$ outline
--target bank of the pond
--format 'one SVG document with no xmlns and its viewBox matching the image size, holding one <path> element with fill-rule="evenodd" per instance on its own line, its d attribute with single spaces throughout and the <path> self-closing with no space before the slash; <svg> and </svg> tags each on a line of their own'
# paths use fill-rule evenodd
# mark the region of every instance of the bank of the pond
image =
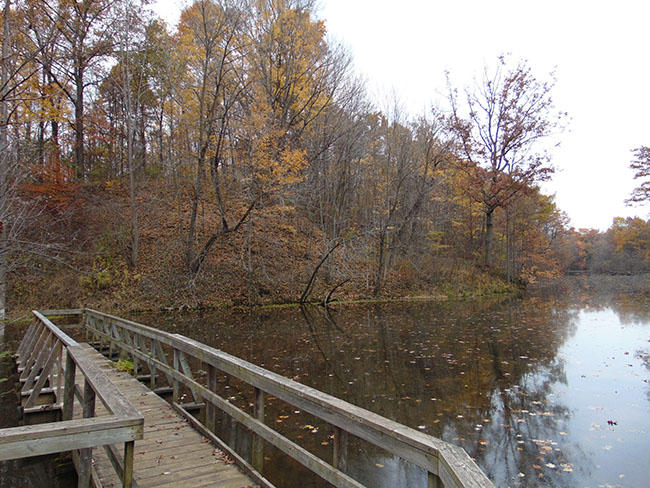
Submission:
<svg viewBox="0 0 650 488">
<path fill-rule="evenodd" d="M 300 306 L 300 283 L 277 283 L 280 289 L 294 288 L 292 293 L 269 293 L 264 296 L 228 295 L 228 289 L 243 287 L 241 276 L 228 276 L 229 285 L 226 289 L 214 288 L 214 283 L 220 281 L 214 275 L 211 280 L 204 278 L 192 287 L 186 283 L 175 289 L 171 283 L 161 283 L 155 287 L 143 286 L 142 279 L 128 281 L 119 285 L 117 290 L 112 287 L 100 287 L 86 293 L 71 284 L 76 281 L 83 282 L 84 276 L 68 269 L 55 275 L 46 275 L 40 278 L 26 276 L 14 277 L 9 314 L 9 321 L 29 320 L 29 310 L 37 309 L 89 307 L 115 313 L 127 313 L 169 311 L 218 310 L 254 307 L 277 308 Z M 470 270 L 457 280 L 428 283 L 417 280 L 402 282 L 388 278 L 385 293 L 374 297 L 364 283 L 352 283 L 328 299 L 330 304 L 376 303 L 412 301 L 433 301 L 487 297 L 517 296 L 524 293 L 524 289 L 508 282 L 498 275 L 476 269 Z M 323 304 L 327 295 L 327 284 L 321 283 L 304 303 Z"/>
<path fill-rule="evenodd" d="M 14 311 L 53 307 L 74 308 L 86 306 L 114 312 L 167 309 L 198 309 L 295 303 L 304 299 L 321 302 L 327 299 L 345 301 L 423 297 L 437 298 L 490 295 L 496 293 L 510 293 L 516 290 L 500 273 L 486 270 L 477 250 L 456 250 L 452 243 L 431 248 L 419 248 L 410 253 L 404 248 L 391 249 L 386 262 L 379 262 L 377 244 L 370 229 L 359 230 L 333 240 L 324 235 L 311 216 L 295 209 L 274 207 L 254 213 L 237 232 L 226 233 L 215 240 L 197 272 L 190 272 L 186 223 L 190 209 L 186 202 L 174 210 L 160 203 L 164 198 L 157 186 L 143 188 L 148 204 L 142 206 L 137 257 L 132 256 L 128 225 L 124 222 L 129 202 L 120 191 L 109 191 L 89 185 L 80 189 L 84 196 L 64 224 L 48 229 L 53 242 L 73 240 L 76 246 L 64 255 L 22 255 L 12 266 L 8 281 L 7 310 Z M 195 246 L 206 241 L 221 224 L 218 213 L 206 210 L 197 231 Z"/>
</svg>

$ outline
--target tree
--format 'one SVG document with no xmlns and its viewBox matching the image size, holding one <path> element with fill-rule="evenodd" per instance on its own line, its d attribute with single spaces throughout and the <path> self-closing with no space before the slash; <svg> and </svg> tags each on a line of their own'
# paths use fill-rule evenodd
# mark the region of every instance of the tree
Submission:
<svg viewBox="0 0 650 488">
<path fill-rule="evenodd" d="M 74 132 L 75 136 L 74 149 L 77 178 L 82 179 L 86 176 L 85 145 L 85 115 L 86 104 L 85 97 L 87 89 L 95 80 L 89 78 L 89 73 L 96 77 L 102 70 L 102 62 L 113 50 L 112 9 L 117 0 L 60 0 L 56 1 L 42 0 L 32 5 L 39 19 L 45 20 L 55 27 L 59 34 L 57 39 L 56 56 L 43 57 L 41 63 L 49 75 L 74 106 Z M 35 23 L 30 26 L 36 32 L 39 24 Z"/>
<path fill-rule="evenodd" d="M 11 0 L 4 0 L 1 21 L 0 110 L 0 320 L 4 320 L 6 304 L 8 273 L 17 266 L 19 257 L 30 254 L 58 261 L 57 253 L 62 248 L 50 238 L 48 223 L 40 226 L 37 220 L 40 215 L 67 198 L 53 188 L 66 177 L 58 160 L 53 160 L 51 164 L 38 166 L 35 171 L 30 151 L 24 151 L 31 139 L 30 127 L 34 113 L 32 102 L 44 103 L 45 96 L 39 93 L 38 80 L 39 67 L 37 60 L 43 52 L 43 44 L 33 42 L 26 34 L 30 20 L 27 2 L 16 2 L 13 9 Z M 44 184 L 31 186 L 25 183 L 35 176 Z M 60 226 L 60 221 L 50 218 L 49 223 Z M 37 195 L 32 195 L 31 190 L 36 190 Z M 20 127 L 26 127 L 21 134 Z"/>
<path fill-rule="evenodd" d="M 645 179 L 639 186 L 634 189 L 630 197 L 626 202 L 629 206 L 635 203 L 644 203 L 650 201 L 650 147 L 642 146 L 633 151 L 635 159 L 631 162 L 629 167 L 635 171 L 634 179 Z"/>
<path fill-rule="evenodd" d="M 459 100 L 458 92 L 449 85 L 449 99 L 451 106 L 450 128 L 459 140 L 459 152 L 466 161 L 465 167 L 472 177 L 475 199 L 482 205 L 485 218 L 485 261 L 488 266 L 493 267 L 494 213 L 497 208 L 502 208 L 518 193 L 537 182 L 548 180 L 554 170 L 548 152 L 539 148 L 538 142 L 548 138 L 562 127 L 561 123 L 566 114 L 561 112 L 555 114 L 551 96 L 554 80 L 543 82 L 535 78 L 526 63 L 521 61 L 510 67 L 506 57 L 500 56 L 495 72 L 490 74 L 486 67 L 481 82 L 476 81 L 474 87 L 465 89 L 464 100 Z"/>
<path fill-rule="evenodd" d="M 144 50 L 143 46 L 138 45 L 144 38 L 144 28 L 143 21 L 139 14 L 143 4 L 132 0 L 123 0 L 119 14 L 117 41 L 118 48 L 117 81 L 120 91 L 127 135 L 127 163 L 129 178 L 129 194 L 131 217 L 129 265 L 135 268 L 138 262 L 139 238 L 138 212 L 136 202 L 136 183 L 134 153 L 135 135 L 135 119 L 137 114 L 141 112 L 139 108 L 142 104 L 142 99 L 146 91 L 146 85 L 144 79 L 144 56 L 140 53 Z"/>
<path fill-rule="evenodd" d="M 369 215 L 368 230 L 376 239 L 376 263 L 373 294 L 380 295 L 388 272 L 398 255 L 404 254 L 411 243 L 417 230 L 419 219 L 423 216 L 427 202 L 431 199 L 439 166 L 449 158 L 449 144 L 443 137 L 443 128 L 440 115 L 433 110 L 432 117 L 423 117 L 411 124 L 401 120 L 401 110 L 395 101 L 387 116 L 379 116 L 374 139 L 365 162 L 368 168 L 366 201 Z"/>
<path fill-rule="evenodd" d="M 192 205 L 185 252 L 188 269 L 194 274 L 198 273 L 208 252 L 220 236 L 237 231 L 245 221 L 256 203 L 255 198 L 232 228 L 227 221 L 219 170 L 229 150 L 230 127 L 236 106 L 239 102 L 248 83 L 244 76 L 243 64 L 245 51 L 242 32 L 244 20 L 243 11 L 240 4 L 236 2 L 208 0 L 198 0 L 182 13 L 179 28 L 179 48 L 189 67 L 183 90 L 190 109 L 186 115 L 194 118 L 194 124 L 186 117 L 186 125 L 192 129 L 194 141 L 188 147 L 195 161 L 195 179 L 192 198 Z M 221 220 L 221 229 L 211 235 L 200 251 L 196 250 L 199 205 L 204 193 L 204 177 L 209 163 Z"/>
</svg>

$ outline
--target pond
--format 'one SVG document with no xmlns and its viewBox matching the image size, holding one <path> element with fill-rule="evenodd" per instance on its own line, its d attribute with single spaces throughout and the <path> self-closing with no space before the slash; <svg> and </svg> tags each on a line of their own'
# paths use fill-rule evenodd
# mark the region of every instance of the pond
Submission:
<svg viewBox="0 0 650 488">
<path fill-rule="evenodd" d="M 533 291 L 526 299 L 506 299 L 368 304 L 339 306 L 327 311 L 320 307 L 199 314 L 137 316 L 138 321 L 183 334 L 389 418 L 463 447 L 498 486 L 546 487 L 551 486 L 644 486 L 650 473 L 650 305 L 647 278 L 603 277 L 590 279 L 572 278 Z M 423 472 L 360 443 L 351 452 L 347 471 L 371 487 L 422 486 Z M 313 447 L 325 460 L 331 457 L 330 432 L 284 404 L 267 406 L 267 422 L 279 426 L 288 436 Z M 266 450 L 265 474 L 279 486 L 321 486 L 275 452 Z M 233 401 L 239 394 L 234 386 L 230 391 Z M 246 452 L 245 441 L 239 447 Z"/>
<path fill-rule="evenodd" d="M 504 299 L 340 305 L 326 311 L 323 307 L 266 309 L 229 312 L 135 315 L 134 320 L 193 338 L 389 418 L 463 447 L 498 487 L 632 487 L 647 486 L 650 465 L 650 285 L 647 277 L 571 278 L 534 289 L 524 299 Z M 347 472 L 367 485 L 375 487 L 426 486 L 422 471 L 364 443 L 351 439 Z M 274 399 L 267 400 L 265 421 L 325 459 L 331 459 L 331 431 L 312 418 Z M 272 449 L 265 449 L 264 474 L 279 487 L 322 487 L 322 483 Z M 219 383 L 233 402 L 246 404 L 246 392 L 239 391 L 237 383 Z M 246 455 L 250 450 L 250 439 L 242 432 L 232 435 L 237 448 Z M 227 440 L 237 427 L 221 422 L 221 434 Z"/>
</svg>

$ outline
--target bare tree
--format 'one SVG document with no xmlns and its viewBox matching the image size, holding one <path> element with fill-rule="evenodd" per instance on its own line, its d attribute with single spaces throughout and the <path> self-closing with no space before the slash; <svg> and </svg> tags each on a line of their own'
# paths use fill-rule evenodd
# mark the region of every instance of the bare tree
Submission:
<svg viewBox="0 0 650 488">
<path fill-rule="evenodd" d="M 22 88 L 38 71 L 32 66 L 37 52 L 30 46 L 18 46 L 16 37 L 11 34 L 26 27 L 19 25 L 16 11 L 12 9 L 10 0 L 5 0 L 2 15 L 2 39 L 0 75 L 0 320 L 4 320 L 6 312 L 7 278 L 9 267 L 9 255 L 11 251 L 11 240 L 15 237 L 17 230 L 24 222 L 16 192 L 17 188 L 16 178 L 23 175 L 17 168 L 17 160 L 15 146 L 10 139 L 10 125 L 15 112 L 16 105 L 23 97 Z"/>
<path fill-rule="evenodd" d="M 521 61 L 510 67 L 506 56 L 500 56 L 493 74 L 486 67 L 482 79 L 470 88 L 466 88 L 462 100 L 449 81 L 449 99 L 451 106 L 450 127 L 459 140 L 459 152 L 468 164 L 464 166 L 474 181 L 474 198 L 482 204 L 485 217 L 485 261 L 488 266 L 493 266 L 494 224 L 494 213 L 497 208 L 504 207 L 517 193 L 537 182 L 548 180 L 553 172 L 549 153 L 537 143 L 548 138 L 562 128 L 562 121 L 567 113 L 555 112 L 551 96 L 554 78 L 547 82 L 536 80 L 526 62 Z"/>
<path fill-rule="evenodd" d="M 635 159 L 630 164 L 629 168 L 635 171 L 634 180 L 640 179 L 642 180 L 639 186 L 634 189 L 630 197 L 626 202 L 629 206 L 638 203 L 645 203 L 650 201 L 650 147 L 642 146 L 633 151 Z"/>
<path fill-rule="evenodd" d="M 102 71 L 102 62 L 113 50 L 112 9 L 118 0 L 86 0 L 82 1 L 62 0 L 41 0 L 35 8 L 42 14 L 41 18 L 48 21 L 59 32 L 57 56 L 42 60 L 43 67 L 74 106 L 75 160 L 78 179 L 83 179 L 87 171 L 85 157 L 85 125 L 87 88 L 95 81 L 89 74 L 95 76 Z"/>
</svg>

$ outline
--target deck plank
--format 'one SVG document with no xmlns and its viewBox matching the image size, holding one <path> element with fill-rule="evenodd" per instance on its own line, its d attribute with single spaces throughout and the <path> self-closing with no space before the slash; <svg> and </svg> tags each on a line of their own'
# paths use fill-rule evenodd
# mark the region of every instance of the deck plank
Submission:
<svg viewBox="0 0 650 488">
<path fill-rule="evenodd" d="M 109 361 L 88 345 L 84 345 L 92 356 L 122 393 L 145 418 L 144 425 L 144 438 L 135 442 L 134 457 L 134 480 L 140 488 L 159 486 L 176 486 L 180 483 L 195 487 L 246 488 L 256 485 L 246 476 L 218 449 L 192 428 L 186 420 L 175 412 L 169 404 L 130 375 L 114 368 Z M 93 451 L 93 464 L 104 487 L 122 486 L 104 450 L 96 447 Z M 99 403 L 96 414 L 99 416 L 108 414 Z M 81 409 L 77 403 L 75 407 L 75 418 L 81 417 Z M 124 446 L 115 446 L 121 453 Z"/>
</svg>

